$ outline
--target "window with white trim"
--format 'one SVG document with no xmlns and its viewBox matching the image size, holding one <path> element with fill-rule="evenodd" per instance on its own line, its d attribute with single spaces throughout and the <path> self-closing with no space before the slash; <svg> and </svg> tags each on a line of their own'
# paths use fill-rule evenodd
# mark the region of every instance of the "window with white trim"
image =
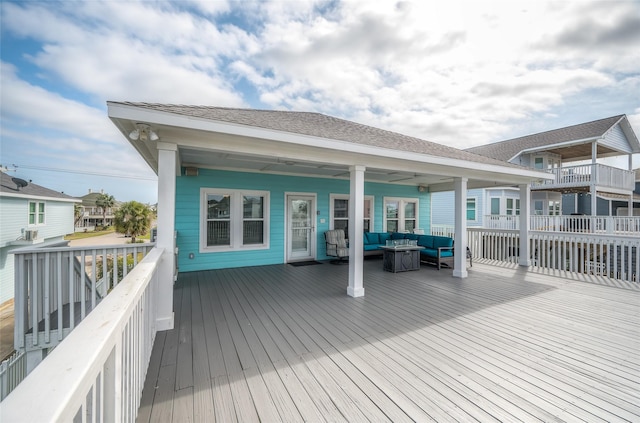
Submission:
<svg viewBox="0 0 640 423">
<path fill-rule="evenodd" d="M 506 201 L 506 214 L 509 215 L 520 215 L 520 199 L 507 198 Z M 515 204 L 515 209 L 514 207 Z"/>
<path fill-rule="evenodd" d="M 473 197 L 468 197 L 466 201 L 466 217 L 467 221 L 477 221 L 477 199 Z"/>
<path fill-rule="evenodd" d="M 384 231 L 389 232 L 413 232 L 413 230 L 419 227 L 418 213 L 419 207 L 419 200 L 414 198 L 384 198 Z"/>
<path fill-rule="evenodd" d="M 201 193 L 201 239 L 200 246 L 203 251 L 262 249 L 268 248 L 269 234 L 268 214 L 269 208 L 269 193 L 265 191 L 231 190 L 225 189 L 214 189 L 202 188 Z"/>
<path fill-rule="evenodd" d="M 344 229 L 346 235 L 348 238 L 348 215 L 349 195 L 341 194 L 330 194 L 330 229 Z M 365 196 L 364 199 L 364 223 L 363 221 L 364 232 L 370 232 L 373 228 L 373 218 L 374 196 Z"/>
<path fill-rule="evenodd" d="M 28 205 L 29 212 L 28 219 L 28 225 L 40 225 L 45 224 L 45 202 L 30 201 Z"/>
</svg>

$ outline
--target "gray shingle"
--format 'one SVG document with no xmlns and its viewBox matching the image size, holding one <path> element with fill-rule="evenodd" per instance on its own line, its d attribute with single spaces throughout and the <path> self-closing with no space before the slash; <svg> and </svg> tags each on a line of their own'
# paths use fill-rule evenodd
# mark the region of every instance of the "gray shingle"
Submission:
<svg viewBox="0 0 640 423">
<path fill-rule="evenodd" d="M 465 151 L 504 161 L 507 161 L 519 154 L 521 151 L 565 142 L 598 138 L 602 136 L 613 126 L 626 115 L 619 115 L 598 120 L 539 133 L 480 146 L 470 148 Z"/>
<path fill-rule="evenodd" d="M 39 197 L 56 198 L 69 200 L 70 199 L 75 199 L 77 198 L 41 186 L 30 182 L 27 186 L 18 189 L 18 187 L 12 179 L 13 177 L 7 174 L 0 172 L 0 193 L 20 194 L 26 196 Z"/>
<path fill-rule="evenodd" d="M 469 161 L 483 164 L 505 166 L 521 168 L 521 167 L 437 143 L 357 123 L 318 113 L 230 108 L 207 106 L 182 105 L 124 102 L 109 102 L 109 104 L 117 104 L 209 120 L 236 124 L 348 142 L 369 146 Z"/>
</svg>

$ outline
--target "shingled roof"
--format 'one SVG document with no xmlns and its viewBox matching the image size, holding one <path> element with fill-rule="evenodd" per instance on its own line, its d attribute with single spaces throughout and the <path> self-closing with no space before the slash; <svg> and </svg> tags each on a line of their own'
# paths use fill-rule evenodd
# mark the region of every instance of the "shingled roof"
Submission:
<svg viewBox="0 0 640 423">
<path fill-rule="evenodd" d="M 305 112 L 247 109 L 203 106 L 125 102 L 107 102 L 111 104 L 127 105 L 133 107 L 203 119 L 261 128 L 316 137 L 349 142 L 374 147 L 404 151 L 468 161 L 490 165 L 508 166 L 520 168 L 522 167 L 441 144 L 330 116 L 313 112 Z"/>
<path fill-rule="evenodd" d="M 539 133 L 480 146 L 470 148 L 465 151 L 504 161 L 508 161 L 523 151 L 566 142 L 582 140 L 596 139 L 601 137 L 622 119 L 625 118 L 625 115 L 618 115 L 607 118 Z"/>
<path fill-rule="evenodd" d="M 19 187 L 12 179 L 13 177 L 7 174 L 0 172 L 0 194 L 7 194 L 18 195 L 27 197 L 42 198 L 53 198 L 63 200 L 73 200 L 80 201 L 72 196 L 49 189 L 33 183 L 29 183 L 23 187 Z"/>
</svg>

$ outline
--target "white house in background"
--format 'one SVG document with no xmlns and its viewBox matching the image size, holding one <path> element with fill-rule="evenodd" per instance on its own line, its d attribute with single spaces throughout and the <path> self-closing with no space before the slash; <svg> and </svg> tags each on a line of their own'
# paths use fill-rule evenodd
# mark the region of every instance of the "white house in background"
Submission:
<svg viewBox="0 0 640 423">
<path fill-rule="evenodd" d="M 555 178 L 531 185 L 531 215 L 560 215 L 578 214 L 607 216 L 624 214 L 631 215 L 629 209 L 640 209 L 640 196 L 636 190 L 636 175 L 632 168 L 632 156 L 640 153 L 640 144 L 625 114 L 603 119 L 467 149 L 470 152 L 514 164 L 518 164 L 550 173 Z M 469 190 L 467 200 L 467 221 L 469 226 L 485 227 L 490 216 L 516 216 L 520 210 L 519 192 L 511 188 L 497 187 Z M 432 225 L 452 225 L 453 192 L 433 193 Z M 625 163 L 626 169 L 604 165 L 603 159 L 615 158 Z"/>
<path fill-rule="evenodd" d="M 74 232 L 74 203 L 80 203 L 79 199 L 11 176 L 0 172 L 0 304 L 13 299 L 14 295 L 14 266 L 12 250 L 36 244 L 46 245 L 62 242 L 65 235 Z"/>
<path fill-rule="evenodd" d="M 104 194 L 104 190 L 97 192 L 89 189 L 87 194 L 78 198 L 82 201 L 82 215 L 76 224 L 76 231 L 89 230 L 94 230 L 98 225 L 109 226 L 113 225 L 116 210 L 117 210 L 121 203 L 117 201 L 115 202 L 113 207 L 108 207 L 105 216 L 101 207 L 96 204 L 100 196 Z"/>
</svg>

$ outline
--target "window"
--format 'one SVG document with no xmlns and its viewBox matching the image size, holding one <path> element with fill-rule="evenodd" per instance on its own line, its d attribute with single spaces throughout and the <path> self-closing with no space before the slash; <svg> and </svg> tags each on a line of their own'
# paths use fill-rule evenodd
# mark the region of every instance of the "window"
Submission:
<svg viewBox="0 0 640 423">
<path fill-rule="evenodd" d="M 268 248 L 268 221 L 269 199 L 268 192 L 261 192 L 234 190 L 202 189 L 201 205 L 202 209 L 201 238 L 201 250 L 208 251 L 235 249 L 257 249 Z"/>
<path fill-rule="evenodd" d="M 490 201 L 491 211 L 491 215 L 500 215 L 500 198 L 493 197 Z"/>
<path fill-rule="evenodd" d="M 349 195 L 333 194 L 330 197 L 330 212 L 331 220 L 330 227 L 333 229 L 344 229 L 346 235 L 348 238 L 348 213 Z M 373 222 L 372 213 L 374 201 L 374 196 L 365 196 L 364 201 L 364 219 L 363 226 L 365 232 L 370 232 L 373 227 Z"/>
<path fill-rule="evenodd" d="M 28 225 L 41 225 L 45 223 L 45 202 L 38 202 L 30 201 L 28 206 L 29 208 Z"/>
<path fill-rule="evenodd" d="M 543 170 L 544 168 L 544 158 L 542 157 L 535 157 L 534 160 L 534 168 L 539 170 Z"/>
<path fill-rule="evenodd" d="M 384 225 L 386 232 L 411 232 L 418 227 L 418 200 L 410 198 L 385 198 L 384 201 L 385 218 Z"/>
<path fill-rule="evenodd" d="M 509 215 L 520 215 L 520 200 L 518 199 L 509 198 L 507 199 L 506 200 L 506 214 Z M 515 204 L 515 208 L 514 210 L 514 206 Z"/>
<path fill-rule="evenodd" d="M 467 198 L 466 212 L 466 216 L 468 221 L 475 221 L 477 220 L 476 213 L 476 198 Z"/>
</svg>

